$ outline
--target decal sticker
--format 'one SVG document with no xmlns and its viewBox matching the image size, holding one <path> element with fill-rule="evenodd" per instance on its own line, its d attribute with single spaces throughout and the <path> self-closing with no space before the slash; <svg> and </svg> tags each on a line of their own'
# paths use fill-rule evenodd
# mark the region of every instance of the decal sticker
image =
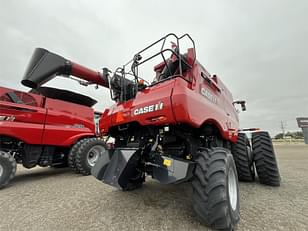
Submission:
<svg viewBox="0 0 308 231">
<path fill-rule="evenodd" d="M 66 128 L 82 128 L 86 127 L 82 124 L 75 124 L 71 125 L 65 125 Z"/>
<path fill-rule="evenodd" d="M 150 105 L 143 107 L 135 109 L 133 113 L 134 115 L 138 115 L 147 113 L 156 111 L 161 110 L 162 110 L 164 105 L 163 102 L 158 102 L 160 103 Z"/>
<path fill-rule="evenodd" d="M 168 159 L 164 159 L 163 164 L 165 166 L 170 167 L 172 163 L 172 160 Z"/>
<path fill-rule="evenodd" d="M 15 116 L 4 116 L 0 115 L 0 121 L 14 121 L 15 120 Z"/>
<path fill-rule="evenodd" d="M 204 88 L 201 88 L 201 95 L 202 95 L 209 100 L 214 103 L 217 104 L 217 100 L 218 101 L 216 97 L 208 90 Z"/>
</svg>

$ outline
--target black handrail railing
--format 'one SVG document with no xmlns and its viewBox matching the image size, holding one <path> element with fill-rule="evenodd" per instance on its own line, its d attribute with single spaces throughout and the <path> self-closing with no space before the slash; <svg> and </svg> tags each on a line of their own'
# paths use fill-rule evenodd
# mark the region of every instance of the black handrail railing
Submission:
<svg viewBox="0 0 308 231">
<path fill-rule="evenodd" d="M 189 64 L 183 58 L 180 52 L 180 40 L 186 37 L 191 41 L 193 46 L 194 52 L 194 58 L 192 64 L 192 65 L 195 63 L 196 57 L 195 44 L 193 40 L 189 34 L 185 34 L 179 37 L 173 33 L 170 33 L 165 36 L 154 42 L 138 52 L 134 55 L 134 58 L 124 65 L 124 68 L 131 63 L 132 63 L 131 68 L 132 72 L 135 74 L 138 70 L 135 69 L 142 64 L 150 60 L 159 55 L 161 55 L 164 62 L 170 73 L 170 70 L 167 64 L 167 60 L 165 56 L 164 57 L 164 53 L 168 51 L 175 55 L 179 61 L 179 67 L 180 75 L 182 75 L 182 63 L 191 68 L 192 66 Z M 142 56 L 141 54 L 150 48 L 154 46 L 162 41 L 162 47 L 161 45 L 160 51 L 149 57 L 139 62 L 141 60 Z M 171 49 L 169 48 L 165 49 L 165 44 L 168 37 L 173 37 L 176 39 L 176 43 L 177 45 L 176 50 Z M 137 77 L 139 76 L 135 75 L 136 78 L 139 78 Z"/>
<path fill-rule="evenodd" d="M 143 78 L 138 76 L 138 67 L 144 63 L 150 60 L 159 55 L 161 55 L 166 68 L 170 74 L 170 76 L 162 81 L 164 81 L 174 77 L 175 75 L 171 73 L 170 67 L 167 62 L 170 58 L 167 59 L 164 54 L 166 52 L 170 52 L 176 57 L 179 62 L 179 75 L 177 76 L 182 76 L 183 72 L 182 67 L 183 63 L 187 68 L 192 68 L 196 60 L 195 44 L 193 40 L 189 34 L 185 34 L 179 37 L 173 33 L 170 33 L 165 36 L 159 39 L 138 52 L 134 56 L 130 61 L 124 64 L 122 68 L 117 68 L 115 74 L 117 73 L 123 78 L 120 80 L 121 90 L 119 101 L 126 101 L 126 92 L 127 90 L 125 86 L 124 81 L 126 77 L 126 74 L 130 74 L 134 76 L 136 85 L 135 92 L 134 94 L 136 94 L 138 90 L 138 80 Z M 192 42 L 194 54 L 193 61 L 191 65 L 185 60 L 183 55 L 181 55 L 180 50 L 180 40 L 186 37 Z M 161 43 L 162 43 L 160 51 L 142 60 L 142 55 L 144 52 L 157 44 Z M 166 40 L 171 37 L 174 37 L 176 41 L 176 49 L 165 48 Z M 131 64 L 129 73 L 125 71 L 126 67 L 130 65 Z M 116 99 L 117 95 L 116 97 L 111 90 L 111 95 L 112 99 Z M 189 82 L 191 81 L 182 78 Z"/>
</svg>

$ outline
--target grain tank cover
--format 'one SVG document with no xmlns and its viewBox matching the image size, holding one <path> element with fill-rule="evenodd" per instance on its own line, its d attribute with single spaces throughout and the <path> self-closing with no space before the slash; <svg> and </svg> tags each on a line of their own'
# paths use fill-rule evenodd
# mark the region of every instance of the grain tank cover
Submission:
<svg viewBox="0 0 308 231">
<path fill-rule="evenodd" d="M 62 89 L 60 89 L 49 87 L 38 87 L 36 90 L 32 89 L 30 92 L 39 94 L 49 98 L 56 99 L 81 105 L 87 106 L 90 107 L 94 106 L 97 102 L 96 100 L 84 95 L 74 92 Z"/>
</svg>

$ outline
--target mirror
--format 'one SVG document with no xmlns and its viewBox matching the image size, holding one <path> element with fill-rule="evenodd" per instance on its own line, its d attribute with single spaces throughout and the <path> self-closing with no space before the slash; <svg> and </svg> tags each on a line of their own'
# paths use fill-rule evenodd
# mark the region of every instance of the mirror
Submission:
<svg viewBox="0 0 308 231">
<path fill-rule="evenodd" d="M 238 100 L 240 101 L 235 101 L 234 100 L 233 105 L 238 104 L 242 105 L 241 106 L 242 111 L 246 111 L 246 101 L 242 100 Z"/>
</svg>

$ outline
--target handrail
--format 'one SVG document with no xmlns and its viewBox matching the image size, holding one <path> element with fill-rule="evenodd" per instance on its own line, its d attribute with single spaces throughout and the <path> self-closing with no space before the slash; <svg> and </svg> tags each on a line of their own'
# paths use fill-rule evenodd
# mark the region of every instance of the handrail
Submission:
<svg viewBox="0 0 308 231">
<path fill-rule="evenodd" d="M 193 64 L 195 63 L 196 59 L 195 43 L 194 42 L 190 35 L 188 34 L 187 33 L 179 37 L 173 33 L 170 33 L 165 36 L 159 39 L 146 47 L 138 52 L 134 55 L 134 58 L 124 65 L 124 68 L 131 63 L 132 63 L 131 68 L 132 71 L 135 72 L 134 70 L 140 66 L 140 65 L 161 54 L 163 60 L 168 69 L 169 73 L 171 71 L 170 70 L 167 64 L 167 60 L 165 56 L 164 57 L 164 52 L 169 51 L 174 55 L 176 56 L 179 61 L 179 67 L 180 75 L 182 75 L 182 61 L 186 65 L 191 68 Z M 180 52 L 180 40 L 181 40 L 186 37 L 192 42 L 194 51 L 194 58 L 192 64 L 192 65 L 188 64 L 182 57 L 182 56 Z M 150 48 L 159 43 L 160 42 L 162 42 L 162 47 L 161 45 L 160 51 L 140 62 L 139 62 L 142 58 L 141 54 Z M 176 40 L 177 48 L 176 46 L 176 51 L 172 49 L 168 48 L 164 48 L 167 38 L 171 37 L 171 36 L 175 38 Z"/>
</svg>

